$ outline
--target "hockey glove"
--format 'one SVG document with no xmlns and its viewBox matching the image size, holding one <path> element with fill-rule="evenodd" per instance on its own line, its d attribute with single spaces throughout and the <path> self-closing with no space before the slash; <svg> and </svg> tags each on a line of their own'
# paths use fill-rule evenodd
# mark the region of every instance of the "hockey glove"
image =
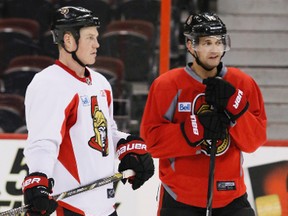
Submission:
<svg viewBox="0 0 288 216">
<path fill-rule="evenodd" d="M 200 113 L 198 116 L 198 118 L 201 124 L 203 125 L 204 129 L 204 134 L 203 138 L 207 140 L 208 139 L 216 140 L 220 139 L 221 140 L 225 138 L 227 131 L 228 126 L 229 128 L 230 122 L 230 121 L 227 116 L 223 113 L 219 113 L 215 111 L 205 111 L 207 112 Z"/>
<path fill-rule="evenodd" d="M 24 203 L 31 206 L 29 210 L 26 213 L 27 215 L 32 216 L 46 216 L 52 214 L 56 209 L 58 205 L 56 201 L 49 196 L 50 193 L 52 193 L 52 189 L 54 182 L 55 181 L 51 178 L 48 179 L 46 175 L 42 173 L 38 172 L 34 172 L 36 173 L 32 173 L 25 178 L 22 184 L 22 190 L 24 194 Z"/>
<path fill-rule="evenodd" d="M 192 114 L 191 116 L 190 114 L 190 118 L 187 118 L 186 121 L 181 124 L 181 130 L 186 141 L 189 145 L 193 147 L 197 147 L 199 145 L 203 142 L 204 130 L 203 126 L 199 121 L 198 117 L 196 115 Z"/>
<path fill-rule="evenodd" d="M 216 140 L 220 139 L 224 139 L 226 134 L 226 130 L 230 124 L 230 121 L 227 116 L 223 113 L 219 113 L 215 111 L 208 110 L 208 111 L 201 113 L 197 115 L 192 114 L 189 119 L 186 120 L 181 126 L 182 133 L 183 133 L 186 140 L 190 146 L 195 147 L 199 145 L 203 142 L 203 139 L 212 139 Z"/>
<path fill-rule="evenodd" d="M 232 85 L 228 82 L 218 77 L 214 78 L 208 78 L 203 80 L 203 84 L 207 85 L 206 86 L 205 92 L 206 102 L 210 105 L 212 105 L 216 107 L 216 109 L 221 110 L 225 110 L 226 113 L 233 122 L 237 119 L 243 114 L 245 113 L 248 108 L 249 104 L 243 91 L 239 89 L 237 89 Z"/>
<path fill-rule="evenodd" d="M 128 179 L 128 182 L 132 184 L 133 191 L 140 188 L 147 180 L 153 176 L 155 168 L 154 167 L 154 163 L 152 158 L 150 154 L 146 151 L 147 146 L 141 138 L 134 136 L 129 135 L 126 139 L 120 139 L 117 145 L 117 151 L 120 162 L 118 169 L 119 172 L 129 169 L 135 170 L 136 175 Z M 125 180 L 122 182 L 124 183 L 127 181 Z"/>
</svg>

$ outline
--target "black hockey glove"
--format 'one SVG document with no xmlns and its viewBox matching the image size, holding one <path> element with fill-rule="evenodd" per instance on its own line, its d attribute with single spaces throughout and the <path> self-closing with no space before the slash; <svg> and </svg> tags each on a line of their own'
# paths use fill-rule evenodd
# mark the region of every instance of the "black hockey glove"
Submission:
<svg viewBox="0 0 288 216">
<path fill-rule="evenodd" d="M 230 125 L 230 121 L 227 115 L 223 113 L 219 113 L 215 111 L 209 110 L 206 111 L 201 113 L 197 115 L 192 114 L 188 120 L 187 118 L 185 122 L 181 124 L 181 130 L 188 144 L 193 147 L 196 147 L 203 143 L 203 139 L 214 139 L 212 140 L 224 139 L 226 134 L 226 131 L 229 125 Z"/>
<path fill-rule="evenodd" d="M 30 175 L 26 176 L 22 184 L 22 190 L 24 194 L 24 203 L 31 206 L 29 210 L 26 213 L 26 215 L 33 216 L 47 216 L 53 213 L 56 209 L 58 205 L 56 201 L 55 200 L 51 198 L 49 194 L 52 193 L 52 189 L 54 182 L 55 181 L 51 178 L 48 179 L 46 175 L 42 173 L 38 172 L 34 172 L 36 173 L 31 173 Z"/>
<path fill-rule="evenodd" d="M 207 112 L 200 113 L 198 116 L 198 118 L 201 124 L 203 125 L 204 129 L 204 134 L 203 138 L 206 139 L 211 139 L 216 140 L 220 139 L 221 140 L 225 138 L 227 131 L 228 126 L 229 128 L 230 122 L 230 121 L 228 117 L 223 113 L 219 113 L 215 111 L 205 111 Z"/>
<path fill-rule="evenodd" d="M 233 122 L 243 114 L 245 113 L 248 108 L 249 104 L 243 91 L 239 89 L 237 89 L 232 85 L 228 82 L 218 77 L 215 78 L 208 78 L 203 80 L 203 84 L 207 85 L 206 86 L 205 93 L 206 102 L 210 105 L 214 105 L 216 109 L 221 110 L 225 110 L 226 113 L 230 118 Z"/>
<path fill-rule="evenodd" d="M 141 138 L 134 136 L 129 135 L 126 139 L 120 139 L 117 145 L 117 151 L 120 162 L 118 169 L 119 172 L 129 169 L 135 170 L 136 175 L 128 179 L 128 182 L 132 184 L 133 191 L 140 188 L 147 180 L 153 176 L 155 168 L 153 160 L 151 156 L 147 151 L 147 146 Z M 125 180 L 122 182 L 124 183 L 127 181 Z"/>
</svg>

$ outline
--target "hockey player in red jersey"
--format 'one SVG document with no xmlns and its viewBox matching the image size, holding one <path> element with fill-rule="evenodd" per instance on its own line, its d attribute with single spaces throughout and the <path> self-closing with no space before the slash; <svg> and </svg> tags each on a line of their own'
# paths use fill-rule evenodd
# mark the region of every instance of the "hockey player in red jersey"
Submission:
<svg viewBox="0 0 288 216">
<path fill-rule="evenodd" d="M 111 86 L 103 75 L 90 69 L 89 65 L 94 64 L 97 57 L 99 20 L 88 10 L 81 7 L 66 6 L 57 10 L 53 18 L 52 29 L 54 41 L 59 46 L 59 59 L 52 65 L 39 72 L 28 86 L 25 99 L 28 134 L 27 144 L 24 149 L 24 153 L 29 170 L 23 184 L 24 202 L 31 207 L 27 212 L 28 215 L 49 215 L 56 210 L 57 216 L 78 216 L 82 215 L 99 216 L 118 216 L 115 207 L 115 193 L 113 183 L 108 184 L 92 190 L 69 197 L 57 202 L 50 198 L 50 194 L 58 194 L 90 183 L 96 180 L 113 175 L 117 169 L 115 165 L 115 158 L 119 157 L 120 163 L 118 167 L 119 172 L 129 169 L 135 170 L 135 176 L 128 180 L 134 190 L 142 186 L 154 173 L 153 159 L 146 149 L 146 145 L 141 138 L 119 131 L 113 117 L 113 98 Z"/>
<path fill-rule="evenodd" d="M 148 150 L 154 158 L 159 158 L 159 175 L 161 182 L 161 186 L 159 194 L 159 201 L 158 216 L 204 216 L 206 211 L 209 171 L 211 140 L 215 140 L 217 149 L 216 154 L 213 199 L 213 216 L 254 216 L 255 214 L 248 201 L 242 166 L 243 161 L 242 152 L 253 152 L 266 141 L 266 116 L 263 99 L 259 88 L 253 79 L 239 69 L 225 66 L 221 59 L 230 48 L 230 39 L 225 25 L 216 14 L 208 13 L 203 13 L 195 15 L 189 15 L 184 26 L 187 50 L 192 56 L 194 61 L 181 68 L 172 69 L 155 79 L 151 86 L 141 123 L 141 135 L 147 143 Z"/>
</svg>

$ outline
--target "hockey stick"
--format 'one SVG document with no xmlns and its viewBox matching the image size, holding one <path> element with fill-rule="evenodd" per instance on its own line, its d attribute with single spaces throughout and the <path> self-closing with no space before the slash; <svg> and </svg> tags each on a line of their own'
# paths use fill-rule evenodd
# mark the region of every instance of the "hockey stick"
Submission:
<svg viewBox="0 0 288 216">
<path fill-rule="evenodd" d="M 214 178 L 215 164 L 216 148 L 216 144 L 217 140 L 211 140 L 211 144 L 210 159 L 209 175 L 208 184 L 207 202 L 206 209 L 206 216 L 212 216 L 212 206 L 213 194 Z"/>
<path fill-rule="evenodd" d="M 127 178 L 131 177 L 135 175 L 135 171 L 128 169 L 130 170 L 126 170 L 121 173 L 115 173 L 114 175 L 107 177 L 99 179 L 89 184 L 73 189 L 67 191 L 57 195 L 52 196 L 52 198 L 58 201 L 68 197 L 73 196 L 77 194 L 97 188 L 107 184 L 119 181 L 125 178 Z M 9 210 L 0 213 L 0 216 L 13 215 L 19 214 L 24 212 L 28 210 L 30 206 L 31 205 L 23 205 L 23 206 Z"/>
</svg>

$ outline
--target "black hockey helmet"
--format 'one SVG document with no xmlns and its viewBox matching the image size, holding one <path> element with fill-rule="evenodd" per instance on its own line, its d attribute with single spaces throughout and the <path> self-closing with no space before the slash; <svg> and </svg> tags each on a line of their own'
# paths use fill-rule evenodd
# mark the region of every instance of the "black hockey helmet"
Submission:
<svg viewBox="0 0 288 216">
<path fill-rule="evenodd" d="M 230 38 L 228 34 L 227 35 L 227 30 L 226 26 L 223 22 L 216 14 L 212 13 L 204 12 L 206 13 L 202 13 L 194 15 L 190 15 L 187 19 L 184 25 L 184 36 L 188 39 L 192 41 L 192 44 L 195 50 L 199 42 L 199 37 L 210 36 L 220 36 L 222 41 L 225 46 L 223 51 L 228 51 L 230 48 Z"/>
<path fill-rule="evenodd" d="M 206 13 L 202 13 L 195 15 L 190 15 L 187 19 L 184 25 L 184 35 L 189 38 L 189 37 L 198 36 L 222 35 L 227 33 L 227 30 L 225 25 L 223 22 L 216 14 L 210 13 L 204 12 Z"/>
<path fill-rule="evenodd" d="M 67 32 L 71 32 L 74 37 L 76 41 L 78 41 L 80 36 L 79 30 L 84 27 L 93 26 L 99 27 L 100 23 L 98 17 L 93 16 L 92 12 L 91 11 L 81 7 L 65 6 L 66 7 L 59 8 L 55 13 L 53 17 L 51 29 L 53 36 L 54 43 L 63 45 L 63 37 L 66 31 Z"/>
</svg>

